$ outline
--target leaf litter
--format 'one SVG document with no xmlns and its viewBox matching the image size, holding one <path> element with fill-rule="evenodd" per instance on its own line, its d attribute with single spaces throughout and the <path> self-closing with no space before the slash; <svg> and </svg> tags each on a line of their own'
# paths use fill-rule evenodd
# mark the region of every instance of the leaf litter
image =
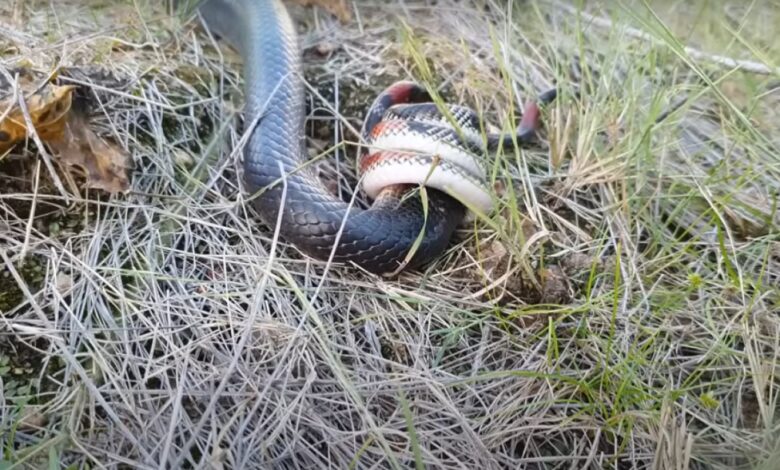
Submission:
<svg viewBox="0 0 780 470">
<path fill-rule="evenodd" d="M 86 187 L 103 190 L 109 193 L 124 193 L 130 189 L 128 171 L 131 167 L 129 154 L 117 145 L 99 137 L 91 127 L 86 108 L 75 105 L 74 95 L 79 87 L 71 84 L 60 85 L 52 78 L 40 79 L 37 73 L 28 68 L 21 68 L 11 72 L 16 78 L 14 82 L 0 80 L 0 136 L 0 153 L 4 154 L 29 141 L 35 133 L 51 150 L 57 161 L 72 172 L 83 173 Z M 28 128 L 25 111 L 34 129 Z M 20 98 L 24 102 L 25 110 L 20 105 Z"/>
</svg>

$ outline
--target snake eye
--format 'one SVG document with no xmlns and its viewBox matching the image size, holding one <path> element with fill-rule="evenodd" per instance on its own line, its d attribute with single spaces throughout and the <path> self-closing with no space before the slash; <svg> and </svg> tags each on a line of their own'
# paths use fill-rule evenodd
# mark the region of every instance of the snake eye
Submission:
<svg viewBox="0 0 780 470">
<path fill-rule="evenodd" d="M 431 102 L 432 98 L 428 92 L 424 87 L 418 85 L 414 85 L 410 90 L 408 100 L 408 102 L 412 103 L 416 103 Z"/>
</svg>

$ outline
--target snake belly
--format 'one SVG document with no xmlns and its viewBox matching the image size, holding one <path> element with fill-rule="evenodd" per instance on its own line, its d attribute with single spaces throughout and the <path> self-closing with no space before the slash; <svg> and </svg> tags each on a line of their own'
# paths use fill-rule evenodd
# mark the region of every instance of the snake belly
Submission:
<svg viewBox="0 0 780 470">
<path fill-rule="evenodd" d="M 476 156 L 485 150 L 476 131 L 477 117 L 468 107 L 450 107 L 446 116 L 433 104 L 424 88 L 412 82 L 398 82 L 380 94 L 367 112 L 362 131 L 368 149 L 360 157 L 363 188 L 374 203 L 367 209 L 352 207 L 328 191 L 310 167 L 305 165 L 304 94 L 301 60 L 294 26 L 281 0 L 206 0 L 198 9 L 209 30 L 226 39 L 238 49 L 243 58 L 245 98 L 244 121 L 248 126 L 255 123 L 244 149 L 243 167 L 245 183 L 250 194 L 258 193 L 253 202 L 263 221 L 304 253 L 316 259 L 353 263 L 370 272 L 385 273 L 426 263 L 444 252 L 456 226 L 463 220 L 467 210 L 463 203 L 483 211 L 489 210 L 493 203 Z M 419 196 L 418 184 L 425 184 L 427 198 Z M 414 247 L 413 256 L 404 266 L 404 260 Z"/>
</svg>

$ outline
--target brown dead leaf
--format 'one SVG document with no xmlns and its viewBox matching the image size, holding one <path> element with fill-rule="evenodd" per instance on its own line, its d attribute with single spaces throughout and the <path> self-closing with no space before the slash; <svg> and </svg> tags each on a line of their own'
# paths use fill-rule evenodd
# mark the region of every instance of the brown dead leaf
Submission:
<svg viewBox="0 0 780 470">
<path fill-rule="evenodd" d="M 62 136 L 49 141 L 49 145 L 62 162 L 69 166 L 78 166 L 86 172 L 86 186 L 114 193 L 120 193 L 129 190 L 128 170 L 130 167 L 128 155 L 117 146 L 106 142 L 96 135 L 90 128 L 86 119 L 80 113 L 70 112 L 67 118 Z"/>
<path fill-rule="evenodd" d="M 51 85 L 47 84 L 26 99 L 25 103 L 32 123 L 40 138 L 44 141 L 60 137 L 64 129 L 65 117 L 68 113 L 72 104 L 72 93 L 75 87 L 70 85 L 62 86 Z M 22 110 L 18 104 L 17 98 L 10 94 L 0 101 L 0 112 L 11 109 L 9 113 L 0 122 L 0 152 L 5 152 L 14 146 L 30 137 Z M 24 82 L 20 82 L 19 94 L 25 92 Z"/>
<path fill-rule="evenodd" d="M 487 278 L 491 280 L 494 280 L 505 273 L 509 254 L 507 249 L 504 244 L 499 241 L 495 240 L 488 245 L 480 250 L 481 268 Z"/>
<path fill-rule="evenodd" d="M 24 96 L 24 101 L 31 124 L 41 141 L 49 146 L 54 154 L 67 166 L 81 168 L 85 171 L 88 187 L 100 189 L 110 192 L 125 192 L 129 187 L 127 172 L 129 159 L 120 149 L 101 140 L 90 128 L 86 117 L 73 109 L 74 91 L 76 87 L 72 85 L 59 85 L 43 80 L 33 72 L 25 67 L 14 71 L 16 83 L 12 84 L 0 79 L 0 153 L 6 152 L 16 145 L 25 141 L 31 137 L 22 108 L 19 105 L 19 95 Z"/>
<path fill-rule="evenodd" d="M 544 269 L 539 273 L 542 285 L 540 301 L 543 303 L 556 304 L 568 303 L 571 299 L 571 291 L 568 277 L 559 266 L 552 265 Z"/>
<path fill-rule="evenodd" d="M 317 5 L 324 9 L 338 18 L 342 23 L 346 23 L 352 20 L 352 14 L 348 4 L 347 0 L 295 0 L 303 6 Z"/>
</svg>

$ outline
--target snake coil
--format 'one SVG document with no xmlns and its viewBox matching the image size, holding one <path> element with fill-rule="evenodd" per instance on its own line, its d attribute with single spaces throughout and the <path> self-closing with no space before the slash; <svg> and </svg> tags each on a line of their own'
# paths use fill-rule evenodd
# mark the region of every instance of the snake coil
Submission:
<svg viewBox="0 0 780 470">
<path fill-rule="evenodd" d="M 369 149 L 360 156 L 363 189 L 374 202 L 367 210 L 352 207 L 329 192 L 305 163 L 304 110 L 304 92 L 300 54 L 293 24 L 280 0 L 206 0 L 198 9 L 209 30 L 226 39 L 239 50 L 244 62 L 245 123 L 255 123 L 244 149 L 244 178 L 248 191 L 259 194 L 253 201 L 263 221 L 303 252 L 317 259 L 353 263 L 370 272 L 385 273 L 426 263 L 444 251 L 454 230 L 466 214 L 466 204 L 485 213 L 492 208 L 492 200 L 481 158 L 499 143 L 512 144 L 511 136 L 489 135 L 486 143 L 480 135 L 480 120 L 472 110 L 461 106 L 437 107 L 421 85 L 404 81 L 392 85 L 378 96 L 366 114 L 361 134 Z M 526 109 L 516 139 L 528 141 L 535 133 L 538 111 L 533 105 Z M 426 186 L 427 201 L 414 191 L 421 183 Z M 281 209 L 281 223 L 276 224 Z"/>
</svg>

